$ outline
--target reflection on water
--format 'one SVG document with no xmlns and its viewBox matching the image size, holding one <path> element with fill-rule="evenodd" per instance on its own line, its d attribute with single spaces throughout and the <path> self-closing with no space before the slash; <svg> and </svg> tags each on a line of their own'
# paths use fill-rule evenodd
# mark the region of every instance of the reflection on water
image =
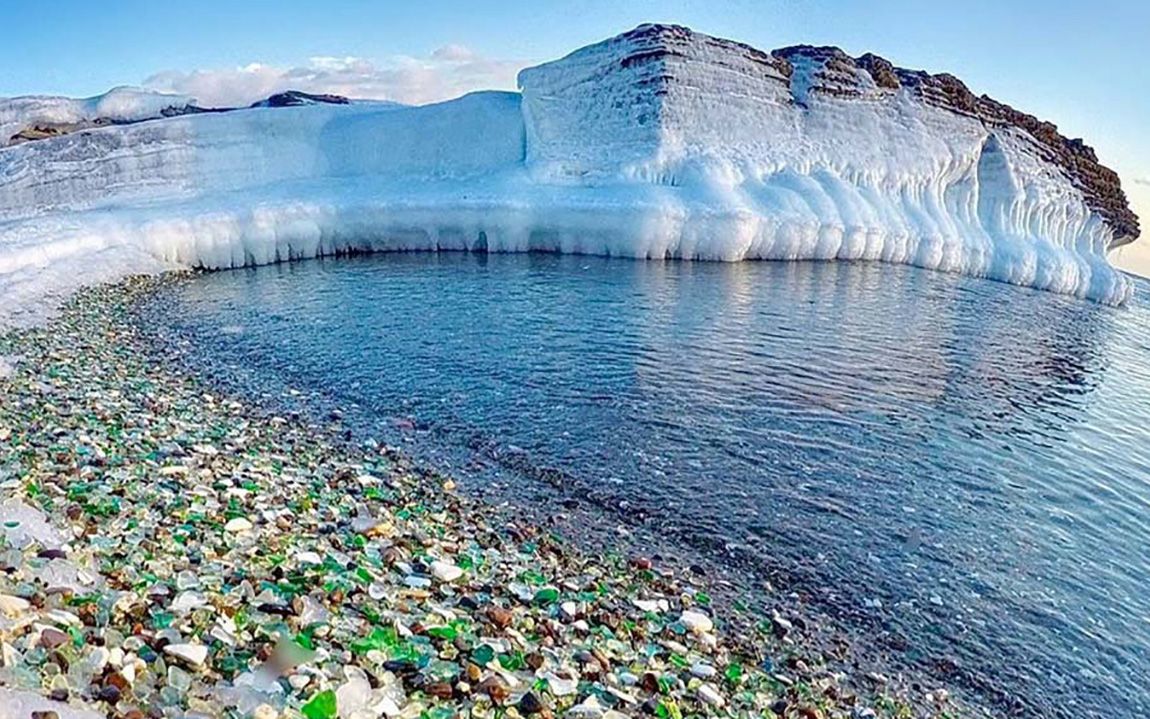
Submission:
<svg viewBox="0 0 1150 719">
<path fill-rule="evenodd" d="M 1145 548 L 1150 542 L 1150 452 L 1145 428 L 1150 420 L 1149 309 L 1143 298 L 1121 311 L 1015 287 L 900 267 L 838 263 L 665 263 L 550 256 L 399 255 L 214 274 L 177 287 L 156 310 L 190 345 L 198 361 L 226 372 L 322 387 L 384 421 L 403 416 L 429 428 L 427 452 L 453 446 L 458 468 L 549 466 L 604 501 L 708 551 L 737 553 L 760 571 L 803 582 L 829 601 L 874 618 L 895 636 L 905 637 L 908 656 L 928 656 L 974 680 L 989 677 L 1048 714 L 1137 716 L 1150 714 L 1150 566 Z"/>
</svg>

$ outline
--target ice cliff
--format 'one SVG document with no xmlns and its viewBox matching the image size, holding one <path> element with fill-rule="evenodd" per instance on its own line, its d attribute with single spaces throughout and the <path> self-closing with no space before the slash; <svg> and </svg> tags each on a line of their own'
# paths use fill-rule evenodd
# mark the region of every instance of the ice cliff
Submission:
<svg viewBox="0 0 1150 719">
<path fill-rule="evenodd" d="M 205 113 L 189 98 L 148 95 L 114 104 L 115 120 L 103 121 L 98 101 L 0 100 L 0 128 L 19 144 L 0 149 L 0 294 L 10 316 L 84 283 L 168 267 L 222 268 L 353 251 L 410 250 L 562 251 L 657 259 L 877 259 L 981 276 L 1120 305 L 1131 286 L 1106 260 L 1106 251 L 1137 238 L 1138 226 L 1115 175 L 1081 141 L 1064 139 L 1053 126 L 971 92 L 954 77 L 904 70 L 870 54 L 854 59 L 836 48 L 795 47 L 766 52 L 678 27 L 648 25 L 520 73 L 521 93 L 478 93 L 427 107 L 345 103 L 319 96 L 274 98 L 251 109 Z M 17 137 L 36 122 L 26 107 L 71 108 L 59 133 Z"/>
</svg>

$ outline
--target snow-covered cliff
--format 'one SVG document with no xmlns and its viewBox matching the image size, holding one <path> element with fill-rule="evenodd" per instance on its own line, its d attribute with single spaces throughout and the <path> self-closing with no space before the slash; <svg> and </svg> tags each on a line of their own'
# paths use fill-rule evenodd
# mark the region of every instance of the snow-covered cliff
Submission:
<svg viewBox="0 0 1150 719">
<path fill-rule="evenodd" d="M 537 182 L 577 183 L 645 182 L 706 195 L 707 201 L 684 218 L 690 224 L 718 214 L 729 218 L 717 252 L 723 259 L 877 259 L 977 275 L 1115 302 L 1126 297 L 1126 281 L 1105 262 L 1106 250 L 1133 240 L 1139 231 L 1114 174 L 1099 165 L 1088 147 L 1061 137 L 1054 128 L 985 98 L 975 98 L 957 79 L 902 70 L 873 55 L 855 59 L 834 48 L 795 47 L 768 53 L 675 27 L 647 26 L 520 74 L 528 127 L 528 163 Z"/>
<path fill-rule="evenodd" d="M 229 267 L 356 250 L 421 249 L 549 250 L 660 259 L 869 259 L 961 272 L 1116 303 L 1126 300 L 1130 283 L 1105 260 L 1106 250 L 1134 239 L 1139 229 L 1113 173 L 1101 166 L 1087 146 L 1061 137 L 1053 127 L 969 91 L 955 78 L 905 71 L 875 56 L 852 58 L 833 48 L 795 47 L 768 53 L 678 27 L 646 26 L 521 73 L 521 93 L 479 93 L 428 107 L 278 103 L 228 112 L 203 112 L 188 98 L 120 96 L 114 122 L 102 119 L 98 101 L 0 101 L 4 131 L 29 123 L 18 108 L 56 108 L 56 137 L 24 133 L 22 144 L 0 149 L 0 295 L 10 309 L 36 307 L 45 292 L 66 292 L 78 284 L 171 266 Z"/>
</svg>

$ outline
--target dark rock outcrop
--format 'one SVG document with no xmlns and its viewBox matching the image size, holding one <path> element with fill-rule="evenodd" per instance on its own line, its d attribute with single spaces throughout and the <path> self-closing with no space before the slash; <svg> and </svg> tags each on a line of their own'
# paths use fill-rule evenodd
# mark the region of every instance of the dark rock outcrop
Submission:
<svg viewBox="0 0 1150 719">
<path fill-rule="evenodd" d="M 623 68 L 632 68 L 640 65 L 657 63 L 669 57 L 685 56 L 696 51 L 695 44 L 701 43 L 722 51 L 715 53 L 714 61 L 720 64 L 728 63 L 734 59 L 744 59 L 762 67 L 769 77 L 785 83 L 791 75 L 792 68 L 785 58 L 763 51 L 746 44 L 696 33 L 688 28 L 674 25 L 645 25 L 619 36 L 616 40 L 635 44 L 636 48 L 620 61 Z"/>
<path fill-rule="evenodd" d="M 171 118 L 185 115 L 227 112 L 245 108 L 222 107 L 218 108 L 206 108 L 191 104 L 170 106 L 162 109 L 157 116 L 128 121 L 99 117 L 84 120 L 77 122 L 60 123 L 38 122 L 29 125 L 7 138 L 0 144 L 1 148 L 114 125 L 133 124 L 163 118 Z M 328 94 L 313 94 L 295 90 L 288 90 L 252 104 L 249 108 L 276 108 L 324 104 L 349 105 L 351 100 L 343 96 Z"/>
<path fill-rule="evenodd" d="M 328 94 L 313 94 L 295 90 L 289 90 L 271 96 L 250 106 L 254 108 L 261 107 L 291 107 L 308 105 L 327 104 L 345 105 L 350 103 L 349 99 L 340 95 Z"/>
<path fill-rule="evenodd" d="M 37 123 L 29 126 L 12 135 L 7 141 L 6 146 L 13 146 L 21 144 L 60 136 L 86 129 L 92 129 L 106 126 L 113 123 L 103 118 L 99 118 L 95 120 L 77 123 Z"/>
</svg>

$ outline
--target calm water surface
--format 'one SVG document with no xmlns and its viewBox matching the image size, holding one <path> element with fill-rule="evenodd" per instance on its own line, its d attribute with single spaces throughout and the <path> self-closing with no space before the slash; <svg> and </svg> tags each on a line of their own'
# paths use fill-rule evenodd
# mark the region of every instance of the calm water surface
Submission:
<svg viewBox="0 0 1150 719">
<path fill-rule="evenodd" d="M 906 658 L 953 665 L 1028 698 L 1032 713 L 1084 716 L 1150 717 L 1150 287 L 1142 282 L 1132 307 L 1118 310 L 995 283 L 891 266 L 838 263 L 658 263 L 581 257 L 427 254 L 316 262 L 213 274 L 173 287 L 154 310 L 203 365 L 325 390 L 343 404 L 358 404 L 386 432 L 413 434 L 416 453 L 455 458 L 457 472 L 495 465 L 556 468 L 603 502 L 717 555 L 735 553 L 820 588 L 830 601 L 856 609 L 906 638 Z"/>
</svg>

